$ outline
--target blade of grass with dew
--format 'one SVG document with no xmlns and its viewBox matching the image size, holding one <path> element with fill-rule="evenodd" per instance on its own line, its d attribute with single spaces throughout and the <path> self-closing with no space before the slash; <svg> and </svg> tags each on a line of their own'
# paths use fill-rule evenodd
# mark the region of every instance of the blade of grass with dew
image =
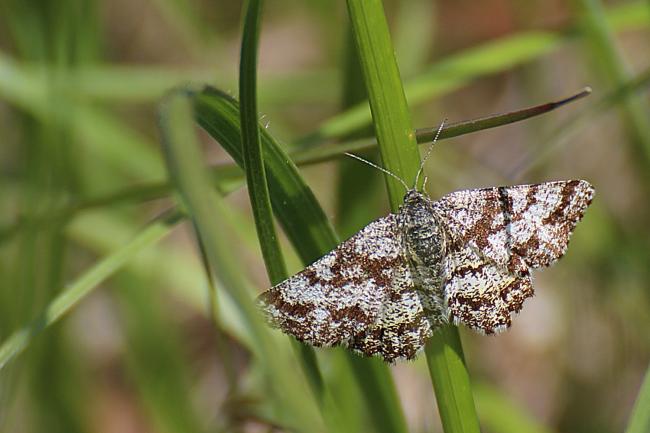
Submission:
<svg viewBox="0 0 650 433">
<path fill-rule="evenodd" d="M 366 84 L 377 137 L 381 151 L 384 167 L 407 181 L 415 178 L 420 165 L 420 159 L 404 93 L 381 1 L 348 0 L 347 4 Z M 446 433 L 457 432 L 480 432 L 470 386 L 469 375 L 465 365 L 459 336 L 456 327 L 448 326 L 438 331 L 426 346 L 427 359 L 435 391 L 442 423 Z M 392 209 L 396 212 L 402 202 L 403 189 L 397 180 L 386 177 Z"/>
<path fill-rule="evenodd" d="M 122 267 L 136 254 L 145 247 L 156 242 L 169 233 L 170 226 L 174 225 L 181 216 L 175 213 L 159 219 L 152 223 L 141 232 L 128 244 L 98 262 L 76 280 L 65 288 L 48 306 L 43 313 L 30 324 L 20 329 L 10 336 L 0 347 L 0 370 L 11 360 L 25 349 L 34 337 L 61 318 L 92 290 Z"/>
<path fill-rule="evenodd" d="M 650 429 L 650 365 L 647 370 L 636 401 L 632 410 L 625 433 L 647 433 Z"/>
<path fill-rule="evenodd" d="M 227 291 L 234 301 L 237 308 L 246 319 L 246 324 L 253 341 L 254 354 L 259 366 L 263 369 L 266 386 L 271 395 L 268 401 L 274 409 L 274 414 L 285 426 L 303 431 L 323 431 L 322 422 L 310 400 L 303 397 L 297 377 L 285 367 L 288 361 L 275 349 L 269 336 L 270 330 L 262 323 L 261 318 L 250 294 L 246 289 L 244 274 L 238 265 L 220 225 L 220 216 L 228 212 L 223 209 L 227 206 L 218 194 L 212 189 L 192 126 L 191 107 L 187 92 L 177 91 L 168 96 L 160 107 L 159 117 L 164 153 L 170 176 L 198 229 L 207 259 Z"/>
<path fill-rule="evenodd" d="M 272 205 L 276 216 L 284 228 L 287 235 L 304 263 L 309 264 L 338 246 L 338 239 L 331 225 L 310 189 L 301 178 L 296 167 L 289 157 L 269 133 L 259 125 Z M 194 95 L 195 115 L 199 124 L 223 146 L 238 165 L 243 165 L 240 136 L 238 103 L 228 95 L 207 87 L 203 92 Z M 394 417 L 390 424 L 398 427 L 403 416 L 397 405 L 391 403 L 398 401 L 391 384 L 392 379 L 385 368 L 377 368 L 367 365 L 365 371 L 373 371 L 376 382 L 366 374 L 359 378 L 365 399 L 376 424 L 383 423 L 384 417 Z M 349 363 L 372 363 L 373 361 L 360 359 L 354 355 L 345 353 Z"/>
</svg>

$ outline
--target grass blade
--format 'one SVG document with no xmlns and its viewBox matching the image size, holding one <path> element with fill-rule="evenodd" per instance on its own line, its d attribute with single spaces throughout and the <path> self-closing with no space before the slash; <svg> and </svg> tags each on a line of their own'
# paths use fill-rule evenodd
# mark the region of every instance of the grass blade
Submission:
<svg viewBox="0 0 650 433">
<path fill-rule="evenodd" d="M 257 63 L 259 35 L 263 1 L 259 0 L 249 0 L 246 4 L 241 53 L 239 90 L 242 148 L 244 165 L 249 195 L 260 245 L 268 274 L 272 284 L 277 284 L 286 278 L 286 269 L 276 234 L 274 225 L 258 126 L 257 91 Z"/>
<path fill-rule="evenodd" d="M 633 409 L 625 433 L 647 433 L 650 429 L 650 366 L 646 372 L 646 374 Z"/>
<path fill-rule="evenodd" d="M 168 234 L 170 229 L 180 218 L 179 214 L 173 213 L 156 220 L 135 237 L 131 242 L 98 262 L 73 283 L 66 288 L 51 302 L 43 313 L 29 325 L 12 334 L 0 347 L 0 370 L 13 358 L 23 351 L 35 336 L 51 325 L 56 322 L 97 286 L 124 266 L 136 254 L 144 248 L 156 242 Z"/>
<path fill-rule="evenodd" d="M 338 241 L 330 222 L 318 204 L 311 190 L 300 177 L 297 168 L 288 155 L 270 134 L 262 127 L 260 134 L 265 162 L 272 207 L 285 232 L 292 242 L 304 262 L 311 263 L 336 246 Z M 239 166 L 243 166 L 243 158 L 241 146 L 241 133 L 239 119 L 239 107 L 236 101 L 228 95 L 213 88 L 205 88 L 203 91 L 194 95 L 195 114 L 197 121 L 231 156 Z"/>
<path fill-rule="evenodd" d="M 413 182 L 420 163 L 419 154 L 397 65 L 393 53 L 393 49 L 381 2 L 376 0 L 365 2 L 354 0 L 349 0 L 347 4 L 368 94 L 376 135 L 379 145 L 384 167 L 408 183 Z M 391 207 L 396 212 L 404 195 L 404 188 L 395 178 L 386 178 Z"/>
<path fill-rule="evenodd" d="M 187 92 L 179 91 L 168 96 L 160 109 L 160 125 L 162 133 L 164 153 L 171 179 L 176 186 L 196 226 L 209 263 L 246 321 L 246 325 L 252 340 L 252 346 L 259 364 L 264 370 L 264 379 L 271 396 L 270 401 L 274 409 L 274 415 L 291 428 L 303 429 L 308 426 L 318 431 L 322 429 L 322 422 L 313 414 L 313 409 L 301 394 L 301 388 L 296 378 L 286 367 L 287 359 L 274 345 L 269 330 L 263 323 L 249 291 L 244 277 L 232 254 L 231 248 L 219 222 L 227 212 L 226 205 L 220 196 L 214 192 L 203 163 L 193 128 L 191 103 Z"/>
<path fill-rule="evenodd" d="M 269 279 L 274 286 L 287 278 L 286 268 L 275 230 L 258 125 L 257 92 L 257 66 L 258 46 L 263 2 L 259 0 L 249 0 L 245 11 L 240 68 L 240 116 L 243 159 L 250 200 L 262 254 Z M 317 364 L 315 353 L 311 347 L 296 342 L 292 339 L 295 343 L 303 368 L 317 400 L 323 409 L 326 420 L 332 426 L 333 401 L 326 396 L 322 375 Z"/>
<path fill-rule="evenodd" d="M 506 125 L 547 113 L 591 94 L 591 89 L 587 87 L 575 94 L 562 99 L 516 110 L 506 113 L 491 115 L 469 120 L 446 124 L 443 127 L 438 138 L 441 141 L 446 139 L 484 130 Z M 336 157 L 340 157 L 346 152 L 362 152 L 377 146 L 377 141 L 373 138 L 363 138 L 357 140 L 340 142 L 330 145 L 296 150 L 291 154 L 298 165 L 304 165 L 327 161 Z M 428 128 L 415 129 L 416 139 L 419 144 L 431 143 L 438 130 L 438 125 Z"/>
<path fill-rule="evenodd" d="M 420 163 L 418 150 L 410 121 L 410 117 L 391 43 L 381 1 L 347 0 L 348 8 L 352 23 L 369 96 L 369 101 L 384 167 L 409 182 L 415 179 Z M 437 333 L 426 346 L 427 359 L 437 398 L 441 419 L 445 432 L 478 432 L 479 428 L 467 371 L 464 361 L 457 329 L 449 325 Z M 402 202 L 403 188 L 395 179 L 387 178 L 391 207 L 396 211 Z"/>
<path fill-rule="evenodd" d="M 473 391 L 476 401 L 478 413 L 483 425 L 490 431 L 501 433 L 552 433 L 552 431 L 530 416 L 525 409 L 515 402 L 511 400 L 499 390 L 484 384 L 481 385 L 473 384 Z"/>
<path fill-rule="evenodd" d="M 338 239 L 331 225 L 310 189 L 301 178 L 296 167 L 286 153 L 266 130 L 259 126 L 273 209 L 289 238 L 305 264 L 311 263 L 339 245 Z M 241 148 L 238 103 L 228 95 L 209 88 L 195 95 L 195 114 L 199 124 L 222 145 L 240 166 L 243 161 Z M 380 419 L 376 423 L 381 423 L 390 411 L 398 411 L 397 396 L 388 384 L 393 382 L 385 366 L 378 367 L 376 361 L 360 359 L 354 355 L 346 353 L 345 358 L 356 368 L 363 368 L 369 373 L 360 378 L 361 387 L 372 416 Z"/>
<path fill-rule="evenodd" d="M 604 8 L 599 0 L 578 0 L 584 40 L 591 52 L 594 65 L 614 87 L 622 87 L 630 80 L 630 75 L 622 58 L 617 49 L 611 27 L 607 21 Z M 647 120 L 650 115 L 650 107 L 642 100 L 629 95 L 621 104 L 622 113 L 633 138 L 630 142 L 639 157 L 634 159 L 640 163 L 640 171 L 645 174 L 650 163 L 650 129 Z"/>
</svg>

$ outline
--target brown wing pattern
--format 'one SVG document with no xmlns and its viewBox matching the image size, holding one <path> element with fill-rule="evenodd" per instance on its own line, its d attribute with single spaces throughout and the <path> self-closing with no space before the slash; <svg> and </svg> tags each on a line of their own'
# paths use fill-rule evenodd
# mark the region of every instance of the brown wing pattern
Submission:
<svg viewBox="0 0 650 433">
<path fill-rule="evenodd" d="M 523 258 L 526 264 L 532 268 L 547 266 L 558 259 L 565 253 L 571 233 L 591 202 L 595 189 L 585 180 L 570 180 L 528 185 L 523 185 L 460 191 L 449 194 L 436 202 L 437 209 L 443 216 L 451 236 L 459 243 L 469 245 L 482 255 L 501 265 L 508 265 L 514 272 L 517 259 L 511 259 L 514 255 Z"/>
<path fill-rule="evenodd" d="M 447 252 L 445 294 L 450 318 L 457 323 L 461 322 L 482 333 L 500 332 L 510 326 L 513 313 L 519 312 L 525 299 L 534 294 L 530 273 L 531 269 L 550 265 L 565 253 L 571 233 L 591 202 L 594 192 L 593 188 L 587 181 L 572 180 L 538 184 L 459 191 L 445 196 L 434 204 L 445 222 L 451 241 Z"/>
<path fill-rule="evenodd" d="M 524 301 L 534 293 L 530 274 L 524 262 L 517 263 L 518 271 L 512 272 L 506 268 L 482 257 L 472 248 L 456 243 L 451 246 L 446 259 L 446 268 L 447 278 L 444 286 L 445 302 L 449 310 L 450 319 L 456 324 L 462 323 L 476 331 L 485 334 L 493 334 L 504 330 L 511 326 L 512 314 L 520 312 Z"/>
<path fill-rule="evenodd" d="M 306 268 L 301 272 L 263 293 L 259 298 L 262 308 L 270 323 L 300 340 L 315 346 L 347 345 L 352 349 L 367 356 L 378 355 L 391 362 L 396 358 L 412 358 L 430 332 L 427 321 L 423 319 L 422 307 L 417 296 L 407 261 L 403 253 L 395 215 L 391 214 L 373 222 L 337 248 Z"/>
</svg>

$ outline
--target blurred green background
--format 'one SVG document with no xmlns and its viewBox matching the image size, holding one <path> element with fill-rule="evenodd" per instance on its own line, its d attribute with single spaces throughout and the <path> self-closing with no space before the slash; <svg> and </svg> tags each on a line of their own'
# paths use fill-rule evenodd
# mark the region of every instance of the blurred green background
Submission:
<svg viewBox="0 0 650 433">
<path fill-rule="evenodd" d="M 497 337 L 482 337 L 461 330 L 479 416 L 485 431 L 616 432 L 624 430 L 650 360 L 650 204 L 650 3 L 646 1 L 384 1 L 415 127 L 436 127 L 445 118 L 454 122 L 553 100 L 590 85 L 594 91 L 591 97 L 535 119 L 439 142 L 427 165 L 428 191 L 434 198 L 456 189 L 582 177 L 595 185 L 597 197 L 575 234 L 566 257 L 555 266 L 536 275 L 536 297 L 529 301 L 509 332 Z M 236 96 L 242 9 L 240 2 L 191 0 L 0 0 L 0 342 L 33 319 L 67 286 L 75 284 L 98 260 L 121 250 L 172 204 L 155 113 L 165 92 L 178 85 L 209 84 Z M 243 321 L 225 295 L 212 315 L 208 281 L 191 227 L 186 221 L 136 254 L 126 251 L 125 266 L 85 297 L 64 318 L 33 339 L 28 349 L 0 370 L 0 432 L 141 432 L 284 431 L 271 411 L 258 362 L 252 361 Z M 345 2 L 267 2 L 261 32 L 258 105 L 267 131 L 291 149 L 301 143 L 368 135 L 366 116 L 342 111 L 363 93 L 344 78 L 350 44 Z M 381 174 L 350 159 L 300 168 L 343 239 L 388 210 Z M 227 217 L 220 221 L 239 271 L 254 295 L 268 287 L 245 189 L 231 182 Z M 391 367 L 410 432 L 442 431 L 423 358 Z M 328 386 L 359 400 L 353 377 L 342 373 L 339 349 L 316 350 Z M 206 133 L 200 133 L 207 164 L 230 164 L 229 156 Z M 319 416 L 301 375 L 293 392 L 305 394 L 303 421 Z M 359 431 L 372 431 L 366 414 L 354 405 L 343 410 Z M 273 333 L 277 352 L 292 357 L 289 340 Z M 291 272 L 302 268 L 293 250 L 284 242 Z M 288 372 L 298 371 L 293 357 L 285 366 Z"/>
</svg>

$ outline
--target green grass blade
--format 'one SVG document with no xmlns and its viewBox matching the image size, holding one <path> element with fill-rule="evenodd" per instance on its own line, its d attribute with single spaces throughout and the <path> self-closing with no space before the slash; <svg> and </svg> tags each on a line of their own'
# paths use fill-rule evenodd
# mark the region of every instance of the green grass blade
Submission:
<svg viewBox="0 0 650 433">
<path fill-rule="evenodd" d="M 43 313 L 29 325 L 12 334 L 0 347 L 0 370 L 4 367 L 9 361 L 23 351 L 35 336 L 57 321 L 78 303 L 82 299 L 102 282 L 120 269 L 136 254 L 145 247 L 155 243 L 169 233 L 170 228 L 178 221 L 179 215 L 174 213 L 159 219 L 152 223 L 140 233 L 128 244 L 98 262 L 73 283 L 67 287 L 51 302 Z"/>
<path fill-rule="evenodd" d="M 646 372 L 646 373 L 633 409 L 625 433 L 646 433 L 650 431 L 650 366 Z"/>
<path fill-rule="evenodd" d="M 429 371 L 432 379 L 443 428 L 446 433 L 453 432 L 480 432 L 479 425 L 471 389 L 469 375 L 465 362 L 460 338 L 457 327 L 449 325 L 437 331 L 425 347 Z"/>
<path fill-rule="evenodd" d="M 579 92 L 563 99 L 512 111 L 507 113 L 491 115 L 469 120 L 446 124 L 441 130 L 438 140 L 442 140 L 510 124 L 547 113 L 591 94 L 590 88 L 585 88 Z M 329 145 L 296 150 L 291 155 L 298 165 L 306 165 L 330 160 L 334 158 L 343 156 L 344 152 L 361 152 L 371 149 L 378 144 L 374 138 L 363 138 L 358 140 L 346 141 Z M 439 125 L 428 128 L 418 128 L 415 132 L 418 144 L 430 143 L 436 135 Z"/>
<path fill-rule="evenodd" d="M 585 44 L 590 49 L 594 65 L 614 87 L 623 87 L 630 78 L 630 74 L 627 69 L 625 63 L 616 46 L 612 30 L 607 21 L 605 11 L 599 0 L 579 0 L 578 2 Z M 630 142 L 638 156 L 635 160 L 644 163 L 641 167 L 642 172 L 646 172 L 650 162 L 650 127 L 647 120 L 650 115 L 650 107 L 641 99 L 630 96 L 621 103 L 622 113 L 633 138 Z"/>
<path fill-rule="evenodd" d="M 420 163 L 419 153 L 396 61 L 381 2 L 376 0 L 366 2 L 355 0 L 349 0 L 347 4 L 368 94 L 376 134 L 385 168 L 406 181 L 410 188 Z M 405 192 L 404 187 L 395 179 L 387 176 L 386 180 L 392 209 L 396 211 L 401 203 Z"/>
<path fill-rule="evenodd" d="M 404 88 L 409 104 L 413 106 L 432 98 L 438 97 L 460 88 L 479 77 L 504 71 L 536 59 L 557 49 L 573 39 L 579 33 L 570 28 L 564 31 L 554 32 L 531 31 L 519 33 L 496 39 L 451 55 L 433 64 L 428 70 L 414 78 L 406 81 Z M 308 144 L 325 139 L 339 138 L 370 123 L 371 115 L 366 104 L 359 104 L 329 119 L 314 133 L 301 141 Z M 636 28 L 647 28 L 650 24 L 650 13 L 644 1 L 636 1 L 608 8 L 603 15 L 605 20 L 612 24 L 612 29 L 618 31 Z"/>
<path fill-rule="evenodd" d="M 168 96 L 160 109 L 160 124 L 165 158 L 171 178 L 196 226 L 209 263 L 245 320 L 245 324 L 251 337 L 255 356 L 264 372 L 263 377 L 267 388 L 271 395 L 269 400 L 274 410 L 274 415 L 290 428 L 322 430 L 322 424 L 309 400 L 305 399 L 296 377 L 286 366 L 289 361 L 275 346 L 270 331 L 262 321 L 249 290 L 243 273 L 233 257 L 230 244 L 220 222 L 227 213 L 226 203 L 212 188 L 210 180 L 205 169 L 193 128 L 191 104 L 187 93 L 179 91 Z"/>
<path fill-rule="evenodd" d="M 43 227 L 57 220 L 67 220 L 80 212 L 125 202 L 139 203 L 168 196 L 171 189 L 169 182 L 151 182 L 86 199 L 51 211 L 42 217 L 34 216 L 29 219 L 20 219 L 15 223 L 0 228 L 0 243 L 4 242 L 20 231 L 30 227 Z M 498 114 L 459 122 L 446 124 L 440 132 L 439 140 L 455 137 L 516 122 L 546 113 L 590 94 L 590 90 L 586 88 L 581 91 L 566 98 L 502 114 Z M 303 150 L 297 150 L 289 154 L 298 166 L 318 163 L 342 157 L 345 152 L 362 152 L 377 147 L 375 138 L 362 138 Z M 628 95 L 647 85 L 650 75 L 650 71 L 646 72 L 606 95 L 594 106 L 600 111 L 611 109 L 613 105 Z M 212 169 L 215 186 L 223 193 L 229 192 L 238 185 L 243 171 L 236 165 L 222 165 Z M 415 129 L 417 144 L 430 143 L 437 131 L 437 127 Z M 356 161 L 350 161 L 355 171 L 372 176 L 376 174 L 376 170 L 369 168 L 365 172 Z M 344 227 L 344 231 L 349 235 L 357 232 L 350 227 Z M 358 229 L 359 224 L 367 222 L 355 216 L 355 225 Z M 355 202 L 356 195 L 347 199 L 346 204 Z M 350 212 L 346 208 L 345 215 Z"/>
<path fill-rule="evenodd" d="M 272 284 L 277 284 L 286 278 L 286 269 L 274 226 L 270 199 L 266 176 L 258 125 L 257 92 L 257 68 L 258 46 L 263 2 L 259 0 L 249 0 L 246 4 L 241 53 L 239 90 L 241 131 L 243 158 L 248 190 L 258 236 L 267 272 Z"/>
<path fill-rule="evenodd" d="M 336 246 L 338 241 L 330 222 L 318 204 L 311 190 L 300 177 L 297 168 L 288 155 L 270 134 L 263 127 L 260 132 L 272 205 L 275 214 L 304 262 L 311 263 Z M 197 121 L 231 156 L 239 166 L 243 166 L 243 158 L 241 146 L 241 135 L 239 119 L 239 108 L 237 102 L 227 94 L 211 88 L 207 88 L 194 96 L 195 114 Z"/>
<path fill-rule="evenodd" d="M 474 383 L 473 390 L 479 416 L 483 425 L 490 431 L 498 433 L 551 433 L 553 432 L 538 421 L 534 419 L 518 404 L 510 399 L 499 390 L 484 384 L 480 385 Z"/>
<path fill-rule="evenodd" d="M 385 168 L 410 182 L 415 179 L 420 163 L 418 150 L 410 121 L 410 117 L 391 43 L 381 1 L 348 0 L 347 2 L 366 82 L 375 129 Z M 449 325 L 438 332 L 426 346 L 427 359 L 437 398 L 441 419 L 445 432 L 479 432 L 479 427 L 470 386 L 469 377 L 464 361 L 457 329 Z M 403 188 L 394 178 L 387 179 L 391 206 L 396 211 L 402 202 Z"/>
<path fill-rule="evenodd" d="M 374 168 L 349 158 L 343 158 L 338 162 L 336 220 L 338 233 L 345 239 L 349 238 L 365 226 L 370 221 L 376 217 L 381 205 L 383 194 L 380 173 Z M 367 99 L 361 68 L 359 64 L 354 41 L 349 28 L 345 37 L 342 93 L 342 108 L 346 109 Z M 345 136 L 344 141 L 347 142 L 373 136 L 372 126 L 368 125 L 352 134 Z M 373 152 L 366 152 L 363 156 L 366 160 L 377 162 L 378 151 L 369 147 Z M 333 146 L 318 146 L 310 150 L 331 150 Z M 364 188 L 351 188 L 350 185 L 364 184 Z"/>
<path fill-rule="evenodd" d="M 264 127 L 259 126 L 273 209 L 285 232 L 305 264 L 311 263 L 339 245 L 338 239 L 331 225 L 309 187 L 304 183 L 291 159 Z M 198 123 L 223 146 L 239 165 L 243 165 L 241 146 L 238 103 L 228 95 L 209 88 L 195 95 L 195 113 Z M 390 411 L 398 411 L 398 406 L 392 403 L 399 401 L 390 386 L 378 386 L 364 376 L 361 385 L 372 415 L 381 419 Z M 374 380 L 384 384 L 393 383 L 385 366 L 381 367 L 369 360 L 356 359 L 354 355 L 346 353 L 347 361 L 355 366 L 359 364 L 374 376 Z M 386 403 L 378 407 L 378 402 Z"/>
<path fill-rule="evenodd" d="M 413 106 L 432 98 L 437 97 L 460 88 L 478 77 L 499 72 L 534 59 L 549 52 L 558 47 L 563 38 L 558 34 L 538 32 L 516 34 L 488 42 L 480 46 L 471 48 L 443 59 L 430 67 L 429 70 L 406 82 L 404 89 L 409 103 Z M 360 104 L 328 120 L 312 135 L 306 141 L 338 138 L 368 124 L 371 120 L 371 115 L 366 104 Z"/>
<path fill-rule="evenodd" d="M 243 159 L 249 195 L 259 241 L 268 276 L 273 286 L 287 278 L 286 268 L 275 230 L 258 125 L 257 92 L 257 63 L 259 36 L 263 2 L 259 0 L 249 0 L 245 10 L 240 69 L 240 115 Z M 322 375 L 316 362 L 316 358 L 312 348 L 298 343 L 296 346 L 306 375 L 318 401 L 322 405 L 326 399 Z"/>
</svg>

